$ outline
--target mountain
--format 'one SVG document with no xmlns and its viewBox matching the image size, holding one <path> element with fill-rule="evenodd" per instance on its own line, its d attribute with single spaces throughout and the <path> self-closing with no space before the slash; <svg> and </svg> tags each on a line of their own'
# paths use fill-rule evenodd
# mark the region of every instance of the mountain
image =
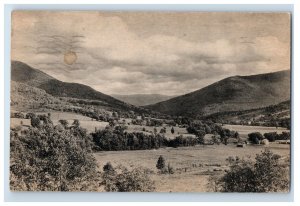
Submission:
<svg viewBox="0 0 300 206">
<path fill-rule="evenodd" d="M 204 116 L 220 112 L 246 110 L 264 107 L 282 102 L 290 99 L 290 73 L 289 69 L 284 71 L 248 76 L 235 76 L 227 78 L 212 84 L 199 90 L 158 103 L 146 106 L 145 108 L 171 115 L 188 116 L 195 116 L 197 115 Z"/>
<path fill-rule="evenodd" d="M 288 100 L 275 105 L 271 105 L 266 107 L 248 110 L 238 111 L 233 111 L 216 113 L 203 117 L 204 120 L 208 120 L 208 119 L 212 120 L 216 122 L 220 122 L 228 124 L 247 124 L 251 123 L 253 125 L 276 126 L 280 125 L 278 126 L 289 127 L 286 125 L 282 125 L 282 123 L 286 124 L 288 121 L 290 125 L 290 108 L 291 104 L 290 100 Z"/>
<path fill-rule="evenodd" d="M 11 80 L 16 82 L 28 85 L 42 90 L 51 95 L 55 97 L 64 97 L 81 99 L 88 100 L 96 100 L 100 102 L 107 107 L 115 109 L 140 111 L 141 109 L 129 104 L 125 103 L 110 96 L 97 91 L 88 86 L 82 84 L 74 83 L 69 83 L 58 80 L 37 69 L 33 68 L 26 64 L 22 62 L 18 61 L 12 61 L 11 66 Z"/>
<path fill-rule="evenodd" d="M 124 95 L 112 94 L 111 96 L 124 102 L 137 106 L 143 106 L 153 104 L 170 99 L 174 97 L 175 96 L 171 96 L 156 94 L 142 94 Z"/>
</svg>

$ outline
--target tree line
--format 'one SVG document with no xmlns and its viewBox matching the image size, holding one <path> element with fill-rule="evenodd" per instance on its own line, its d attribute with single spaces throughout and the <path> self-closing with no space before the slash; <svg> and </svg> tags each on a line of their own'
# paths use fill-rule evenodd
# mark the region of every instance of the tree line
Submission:
<svg viewBox="0 0 300 206">
<path fill-rule="evenodd" d="M 264 133 L 263 135 L 259 132 L 255 132 L 248 134 L 248 140 L 254 144 L 259 144 L 262 140 L 266 139 L 270 142 L 273 142 L 277 140 L 290 140 L 290 132 L 283 132 L 280 134 L 276 133 L 278 132 L 274 132 Z"/>
</svg>

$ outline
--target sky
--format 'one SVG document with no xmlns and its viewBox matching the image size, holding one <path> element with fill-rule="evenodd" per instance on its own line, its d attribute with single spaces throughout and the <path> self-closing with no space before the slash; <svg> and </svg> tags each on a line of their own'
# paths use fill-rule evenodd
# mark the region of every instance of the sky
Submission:
<svg viewBox="0 0 300 206">
<path fill-rule="evenodd" d="M 148 94 L 181 95 L 197 90 L 229 76 L 258 74 L 290 69 L 290 15 L 286 13 L 255 13 L 211 12 L 104 12 L 91 11 L 87 12 L 14 11 L 12 15 L 11 59 L 21 61 L 62 81 L 82 83 L 106 94 Z"/>
</svg>

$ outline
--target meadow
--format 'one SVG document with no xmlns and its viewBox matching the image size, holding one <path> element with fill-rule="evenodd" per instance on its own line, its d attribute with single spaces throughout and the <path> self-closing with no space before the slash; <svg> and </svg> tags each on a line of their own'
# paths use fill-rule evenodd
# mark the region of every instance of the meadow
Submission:
<svg viewBox="0 0 300 206">
<path fill-rule="evenodd" d="M 96 159 L 100 168 L 102 168 L 107 162 L 111 162 L 114 167 L 120 164 L 128 168 L 143 167 L 149 169 L 151 178 L 155 181 L 156 187 L 156 191 L 161 192 L 207 192 L 210 190 L 207 186 L 209 176 L 213 174 L 223 174 L 228 167 L 228 164 L 226 160 L 229 156 L 234 157 L 254 159 L 256 155 L 268 148 L 273 152 L 282 156 L 283 161 L 289 157 L 290 151 L 290 145 L 285 145 L 273 143 L 267 146 L 259 145 L 247 145 L 247 147 L 241 148 L 233 144 L 226 145 L 199 145 L 192 147 L 168 148 L 162 148 L 155 150 L 118 151 L 101 152 L 93 153 Z M 174 174 L 159 174 L 156 165 L 157 160 L 161 154 L 166 160 L 166 164 L 170 163 L 174 170 Z"/>
<path fill-rule="evenodd" d="M 259 132 L 262 134 L 272 132 L 276 132 L 280 134 L 280 133 L 285 132 L 289 132 L 291 131 L 287 129 L 282 127 L 271 127 L 257 126 L 239 125 L 232 125 L 224 124 L 222 127 L 232 130 L 237 131 L 242 139 L 246 139 L 248 138 L 248 134 L 254 132 Z"/>
<path fill-rule="evenodd" d="M 229 157 L 249 158 L 254 159 L 256 155 L 262 152 L 267 148 L 276 154 L 282 156 L 282 161 L 286 161 L 290 155 L 290 145 L 286 144 L 279 144 L 273 142 L 268 145 L 255 145 L 249 144 L 245 147 L 237 147 L 236 144 L 221 145 L 197 145 L 193 147 L 183 147 L 173 148 L 169 147 L 149 150 L 110 151 L 94 152 L 100 171 L 107 162 L 111 162 L 113 166 L 122 165 L 130 169 L 140 167 L 146 168 L 151 178 L 155 183 L 155 191 L 160 192 L 208 192 L 212 190 L 208 187 L 210 175 L 222 175 L 229 169 L 228 162 L 225 160 Z M 88 132 L 92 132 L 96 129 L 104 129 L 108 124 L 108 122 L 102 122 L 94 120 L 92 118 L 77 114 L 65 112 L 51 112 L 51 119 L 55 126 L 61 118 L 68 121 L 71 125 L 74 119 L 78 119 L 82 127 L 88 130 Z M 252 132 L 258 132 L 262 133 L 271 132 L 276 132 L 281 133 L 289 130 L 283 128 L 237 125 L 223 125 L 223 127 L 239 132 L 241 138 L 246 139 L 248 134 Z M 160 127 L 156 127 L 158 133 L 162 127 L 166 127 L 166 131 L 165 136 L 170 139 L 179 135 L 188 136 L 195 136 L 187 133 L 186 128 L 174 127 L 174 134 L 171 133 L 171 126 L 164 125 Z M 160 174 L 156 167 L 156 162 L 161 154 L 166 160 L 166 165 L 170 164 L 174 170 L 174 174 Z M 154 127 L 128 124 L 132 119 L 125 120 L 129 132 L 142 132 L 144 127 L 147 133 L 154 132 Z M 11 127 L 21 126 L 25 128 L 30 126 L 30 119 L 11 118 Z M 47 114 L 45 113 L 37 113 L 40 114 Z"/>
</svg>

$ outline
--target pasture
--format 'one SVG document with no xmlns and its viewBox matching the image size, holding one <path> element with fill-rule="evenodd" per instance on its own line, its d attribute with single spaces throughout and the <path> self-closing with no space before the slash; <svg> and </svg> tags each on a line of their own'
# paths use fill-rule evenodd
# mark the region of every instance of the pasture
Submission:
<svg viewBox="0 0 300 206">
<path fill-rule="evenodd" d="M 13 128 L 14 128 L 18 126 L 23 126 L 21 125 L 28 127 L 32 124 L 31 123 L 30 119 L 13 118 L 10 118 L 10 127 Z"/>
<path fill-rule="evenodd" d="M 108 122 L 102 122 L 94 120 L 92 118 L 78 114 L 66 112 L 50 112 L 51 114 L 51 120 L 52 120 L 54 125 L 55 125 L 59 124 L 59 120 L 64 119 L 62 120 L 66 120 L 71 124 L 76 119 L 80 120 L 80 125 L 84 128 L 89 132 L 94 132 L 96 127 L 96 129 L 104 129 L 108 124 Z M 29 127 L 31 123 L 30 119 L 14 118 L 10 118 L 10 127 L 13 128 L 17 126 Z M 49 113 L 44 113 L 40 112 L 42 113 L 35 113 L 38 115 L 48 114 Z"/>
<path fill-rule="evenodd" d="M 289 132 L 291 131 L 287 129 L 282 127 L 271 127 L 257 126 L 239 125 L 229 125 L 225 124 L 221 127 L 226 128 L 232 130 L 237 131 L 242 139 L 246 139 L 248 138 L 248 134 L 251 133 L 255 132 L 259 132 L 262 134 L 272 132 L 276 132 L 280 134 L 283 132 Z"/>
<path fill-rule="evenodd" d="M 64 119 L 62 120 L 67 120 L 69 123 L 70 125 L 76 119 L 78 119 L 80 122 L 81 127 L 85 128 L 89 132 L 94 132 L 96 127 L 96 129 L 104 129 L 108 124 L 108 122 L 103 122 L 97 121 L 89 117 L 79 114 L 67 112 L 51 112 L 51 119 L 55 125 L 59 124 L 59 120 Z M 36 113 L 39 114 L 48 114 L 46 113 Z"/>
<path fill-rule="evenodd" d="M 106 162 L 111 162 L 115 166 L 120 164 L 130 168 L 139 167 L 139 166 L 152 170 L 151 177 L 156 183 L 156 191 L 161 192 L 208 192 L 207 184 L 209 175 L 216 173 L 223 173 L 228 167 L 226 160 L 229 156 L 243 158 L 249 158 L 254 159 L 256 154 L 258 154 L 267 147 L 273 152 L 280 155 L 285 158 L 289 157 L 290 153 L 290 145 L 283 145 L 274 143 L 267 146 L 259 145 L 248 145 L 244 148 L 240 148 L 233 144 L 227 145 L 206 145 L 204 146 L 200 145 L 193 147 L 167 148 L 162 148 L 155 150 L 116 151 L 102 152 L 93 153 L 101 170 Z M 157 158 L 161 155 L 166 159 L 166 164 L 170 163 L 176 173 L 170 175 L 168 174 L 158 174 L 156 167 Z"/>
<path fill-rule="evenodd" d="M 186 128 L 182 128 L 174 126 L 174 134 L 171 133 L 171 130 L 172 126 L 165 125 L 158 127 L 156 127 L 157 131 L 158 134 L 162 128 L 165 127 L 166 129 L 166 133 L 164 133 L 165 137 L 168 139 L 173 139 L 177 136 L 183 135 L 181 136 L 188 136 L 195 137 L 195 135 L 193 134 L 188 134 L 186 130 Z M 126 130 L 129 132 L 142 132 L 144 127 L 147 132 L 148 130 L 148 133 L 153 132 L 155 127 L 148 126 L 134 125 L 127 125 L 128 129 Z"/>
<path fill-rule="evenodd" d="M 96 120 L 86 116 L 79 114 L 68 112 L 50 112 L 51 114 L 51 119 L 55 125 L 59 124 L 59 120 L 64 119 L 62 120 L 67 120 L 71 125 L 74 120 L 74 119 L 78 119 L 80 121 L 80 125 L 84 128 L 89 132 L 94 132 L 96 128 L 97 129 L 104 129 L 108 124 L 108 122 L 100 121 L 96 121 Z M 158 134 L 162 128 L 166 126 L 166 132 L 164 135 L 169 139 L 173 139 L 177 136 L 181 135 L 184 136 L 188 136 L 195 137 L 195 135 L 187 133 L 186 128 L 174 127 L 174 134 L 171 133 L 171 128 L 173 127 L 166 125 L 164 125 L 160 127 L 156 127 L 157 131 Z M 131 119 L 127 118 L 126 117 L 125 121 L 128 128 L 126 131 L 131 132 L 143 132 L 143 128 L 145 128 L 146 132 L 144 132 L 149 134 L 154 131 L 155 127 L 147 126 L 135 125 L 131 124 Z M 11 118 L 11 127 L 15 127 L 19 125 L 21 125 L 21 121 L 22 121 L 24 126 L 30 126 L 30 119 Z M 40 115 L 46 115 L 49 113 L 42 112 L 38 112 L 35 114 Z M 121 122 L 124 120 L 122 119 L 119 121 Z"/>
</svg>

